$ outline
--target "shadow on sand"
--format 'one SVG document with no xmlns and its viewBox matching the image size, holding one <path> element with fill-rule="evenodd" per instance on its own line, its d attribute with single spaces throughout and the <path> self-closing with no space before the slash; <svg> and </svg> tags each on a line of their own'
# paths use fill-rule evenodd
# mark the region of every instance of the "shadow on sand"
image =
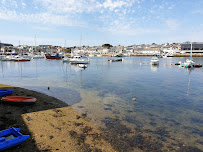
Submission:
<svg viewBox="0 0 203 152">
<path fill-rule="evenodd" d="M 31 96 L 37 98 L 37 100 L 35 104 L 31 105 L 17 105 L 5 104 L 1 102 L 0 103 L 0 130 L 4 130 L 10 127 L 22 128 L 21 129 L 21 133 L 25 135 L 31 135 L 30 138 L 23 143 L 15 147 L 14 147 L 4 151 L 6 152 L 11 152 L 15 151 L 28 152 L 33 152 L 42 151 L 38 149 L 36 144 L 33 138 L 32 139 L 32 134 L 27 127 L 24 122 L 21 115 L 27 113 L 41 111 L 58 108 L 66 107 L 69 106 L 65 103 L 53 97 L 51 97 L 41 93 L 25 89 L 16 87 L 12 88 L 5 88 L 14 90 L 12 96 Z"/>
</svg>

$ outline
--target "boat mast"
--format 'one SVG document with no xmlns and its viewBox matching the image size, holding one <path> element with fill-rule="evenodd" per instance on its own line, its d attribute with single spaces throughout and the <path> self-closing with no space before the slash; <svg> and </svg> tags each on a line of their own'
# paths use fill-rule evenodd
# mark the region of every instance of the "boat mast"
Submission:
<svg viewBox="0 0 203 152">
<path fill-rule="evenodd" d="M 194 35 L 194 31 L 192 35 L 191 45 L 190 58 L 191 61 L 192 59 L 192 44 Z"/>
<path fill-rule="evenodd" d="M 191 42 L 191 47 L 190 56 L 190 60 L 192 60 L 192 40 Z"/>
<path fill-rule="evenodd" d="M 37 52 L 36 49 L 36 34 L 35 37 L 35 52 Z M 34 54 L 33 53 L 33 55 L 34 55 Z"/>
<path fill-rule="evenodd" d="M 1 39 L 0 42 L 0 53 L 1 51 L 1 47 L 2 43 L 1 45 Z"/>
</svg>

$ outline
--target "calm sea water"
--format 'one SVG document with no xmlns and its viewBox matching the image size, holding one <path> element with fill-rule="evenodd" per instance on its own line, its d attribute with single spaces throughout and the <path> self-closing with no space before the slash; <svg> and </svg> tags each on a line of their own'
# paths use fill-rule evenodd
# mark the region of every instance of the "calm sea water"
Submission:
<svg viewBox="0 0 203 152">
<path fill-rule="evenodd" d="M 58 60 L 51 60 L 37 59 L 30 62 L 0 62 L 1 66 L 0 83 L 13 85 L 39 91 L 58 98 L 69 104 L 80 113 L 86 113 L 88 119 L 105 132 L 109 132 L 105 136 L 109 141 L 116 145 L 122 145 L 113 148 L 121 150 L 131 151 L 137 148 L 146 151 L 199 151 L 203 150 L 203 68 L 186 69 L 173 64 L 180 61 L 184 62 L 186 58 L 161 58 L 159 66 L 151 66 L 150 61 L 151 57 L 126 57 L 123 62 L 109 62 L 107 57 L 90 58 L 91 62 L 85 70 L 75 65 L 71 65 Z M 194 58 L 196 63 L 203 64 L 203 58 Z M 131 100 L 136 97 L 136 101 Z"/>
</svg>

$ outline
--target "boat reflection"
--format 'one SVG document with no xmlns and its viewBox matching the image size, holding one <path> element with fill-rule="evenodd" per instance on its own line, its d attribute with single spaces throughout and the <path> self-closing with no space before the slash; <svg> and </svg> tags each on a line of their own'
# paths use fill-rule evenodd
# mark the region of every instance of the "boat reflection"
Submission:
<svg viewBox="0 0 203 152">
<path fill-rule="evenodd" d="M 76 66 L 74 63 L 72 66 L 71 64 L 71 69 L 75 70 L 75 72 L 82 71 L 86 70 L 88 68 L 86 67 L 81 67 L 76 64 Z"/>
<path fill-rule="evenodd" d="M 190 83 L 191 73 L 194 68 L 187 68 L 188 73 L 189 71 L 188 78 L 188 83 L 187 94 L 185 95 L 189 95 L 190 85 Z"/>
<path fill-rule="evenodd" d="M 159 65 L 152 65 L 151 63 L 151 70 L 152 72 L 156 72 L 158 69 Z"/>
</svg>

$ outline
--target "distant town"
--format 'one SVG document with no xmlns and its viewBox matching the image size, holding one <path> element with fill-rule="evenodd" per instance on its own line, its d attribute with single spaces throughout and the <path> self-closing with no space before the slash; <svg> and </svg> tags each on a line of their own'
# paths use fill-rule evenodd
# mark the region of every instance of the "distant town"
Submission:
<svg viewBox="0 0 203 152">
<path fill-rule="evenodd" d="M 170 43 L 158 44 L 154 43 L 150 44 L 143 44 L 137 45 L 123 46 L 119 45 L 117 46 L 113 46 L 110 44 L 104 44 L 101 46 L 81 46 L 67 47 L 48 45 L 41 45 L 35 46 L 21 45 L 15 46 L 12 44 L 4 43 L 0 43 L 0 55 L 18 55 L 16 54 L 22 55 L 39 54 L 37 55 L 52 54 L 57 53 L 65 55 L 69 55 L 73 53 L 76 54 L 81 54 L 89 56 L 106 56 L 110 54 L 121 54 L 124 56 L 148 55 L 159 54 L 167 54 L 177 56 L 186 56 L 190 54 L 192 48 L 193 57 L 194 56 L 203 56 L 203 42 L 193 42 L 191 46 L 191 42 L 185 42 L 183 43 L 176 43 L 168 44 Z"/>
</svg>

